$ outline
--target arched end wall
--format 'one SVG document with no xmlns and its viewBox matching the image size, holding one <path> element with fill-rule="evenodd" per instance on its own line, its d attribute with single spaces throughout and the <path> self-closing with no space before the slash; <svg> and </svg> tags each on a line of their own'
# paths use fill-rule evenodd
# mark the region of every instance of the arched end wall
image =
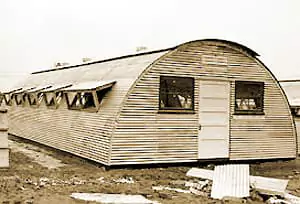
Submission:
<svg viewBox="0 0 300 204">
<path fill-rule="evenodd" d="M 201 81 L 206 80 L 228 81 L 230 85 L 229 142 L 229 159 L 237 160 L 250 159 L 291 158 L 296 156 L 295 132 L 287 101 L 274 77 L 253 55 L 237 45 L 218 41 L 209 40 L 207 41 L 197 41 L 181 45 L 158 60 L 140 75 L 135 84 L 129 92 L 121 108 L 112 140 L 112 146 L 110 164 L 154 163 L 198 161 L 198 146 L 199 108 L 199 87 Z M 168 76 L 191 77 L 195 78 L 194 97 L 195 112 L 191 114 L 173 114 L 159 113 L 159 82 L 160 76 Z M 235 81 L 253 81 L 264 82 L 264 115 L 234 115 L 235 91 Z"/>
</svg>

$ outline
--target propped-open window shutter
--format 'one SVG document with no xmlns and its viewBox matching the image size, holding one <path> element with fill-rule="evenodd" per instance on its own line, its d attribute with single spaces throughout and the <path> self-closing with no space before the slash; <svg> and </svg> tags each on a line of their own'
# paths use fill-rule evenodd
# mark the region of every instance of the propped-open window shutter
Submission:
<svg viewBox="0 0 300 204">
<path fill-rule="evenodd" d="M 68 92 L 67 94 L 69 102 L 69 105 L 71 105 L 77 94 L 77 92 Z"/>
</svg>

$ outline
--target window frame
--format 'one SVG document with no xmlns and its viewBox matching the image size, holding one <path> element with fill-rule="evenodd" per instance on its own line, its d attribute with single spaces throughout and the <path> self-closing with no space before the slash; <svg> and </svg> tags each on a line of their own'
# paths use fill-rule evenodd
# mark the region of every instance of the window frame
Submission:
<svg viewBox="0 0 300 204">
<path fill-rule="evenodd" d="M 161 113 L 190 113 L 194 114 L 195 112 L 195 81 L 194 77 L 183 77 L 179 76 L 162 75 L 159 79 L 159 91 L 158 96 L 159 94 L 158 107 L 158 112 Z M 163 80 L 173 80 L 176 79 L 186 79 L 191 80 L 192 90 L 188 90 L 184 92 L 190 92 L 191 94 L 191 108 L 189 108 L 163 107 L 161 106 L 161 102 L 163 94 L 168 94 L 168 91 L 164 92 L 162 91 L 163 87 L 161 85 Z M 176 92 L 173 94 L 178 93 L 180 92 Z"/>
<path fill-rule="evenodd" d="M 296 107 L 291 107 L 291 111 L 294 118 L 295 117 L 299 118 L 300 116 L 300 106 L 294 106 Z M 299 115 L 298 113 L 299 111 Z"/>
<path fill-rule="evenodd" d="M 1 106 L 3 102 L 3 100 L 5 104 L 4 94 L 0 93 L 0 106 Z"/>
<path fill-rule="evenodd" d="M 56 109 L 58 108 L 64 96 L 64 94 L 62 90 L 59 90 L 55 91 L 43 92 L 44 96 L 43 95 L 45 102 L 45 106 L 46 104 L 47 108 L 51 108 Z M 51 97 L 50 101 L 48 97 L 49 95 L 47 94 L 51 94 L 54 97 Z M 58 97 L 60 97 L 60 101 L 58 103 Z M 56 94 L 60 94 L 60 96 L 58 95 Z M 53 100 L 53 104 L 52 102 Z"/>
<path fill-rule="evenodd" d="M 8 106 L 12 106 L 13 104 L 14 95 L 11 93 L 5 93 L 4 96 L 5 104 Z"/>
<path fill-rule="evenodd" d="M 26 93 L 22 92 L 18 93 L 16 93 L 12 95 L 15 101 L 15 104 L 18 106 L 24 106 L 27 95 Z M 21 99 L 19 102 L 19 98 L 17 97 L 21 97 Z"/>
<path fill-rule="evenodd" d="M 95 96 L 95 90 L 89 90 L 81 91 L 83 90 L 79 90 L 77 91 L 72 91 L 64 92 L 65 97 L 66 99 L 67 105 L 69 110 L 86 111 L 91 112 L 96 112 L 98 111 L 97 98 Z M 85 94 L 87 93 L 92 95 L 94 106 L 95 107 L 84 107 L 85 104 L 82 104 L 82 96 L 80 96 L 82 93 Z M 68 95 L 69 92 L 76 92 L 76 94 L 71 102 Z M 77 101 L 79 100 L 80 102 L 80 106 L 73 106 L 73 103 Z M 77 97 L 79 96 L 80 98 Z M 75 100 L 76 98 L 76 101 Z"/>
<path fill-rule="evenodd" d="M 234 115 L 265 115 L 264 110 L 265 91 L 265 83 L 260 81 L 235 81 L 235 87 L 234 104 Z M 260 98 L 261 108 L 259 109 L 252 109 L 254 110 L 249 109 L 245 110 L 241 110 L 237 109 L 236 103 L 237 97 L 237 85 L 239 84 L 260 85 L 262 89 L 261 88 L 262 93 L 260 93 Z"/>
</svg>

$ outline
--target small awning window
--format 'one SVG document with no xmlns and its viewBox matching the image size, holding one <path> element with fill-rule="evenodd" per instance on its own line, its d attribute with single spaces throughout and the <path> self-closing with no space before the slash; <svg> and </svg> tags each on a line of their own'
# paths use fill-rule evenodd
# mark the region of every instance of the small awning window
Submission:
<svg viewBox="0 0 300 204">
<path fill-rule="evenodd" d="M 26 95 L 27 95 L 29 104 L 32 106 L 37 107 L 42 101 L 44 97 L 44 93 L 41 92 L 46 89 L 53 87 L 50 85 L 42 85 L 44 86 L 39 86 L 29 90 L 25 91 Z"/>
<path fill-rule="evenodd" d="M 1 93 L 2 99 L 3 101 L 3 98 L 6 104 L 7 105 L 11 106 L 12 104 L 13 94 L 14 92 L 22 90 L 22 88 L 15 88 L 15 89 L 4 91 Z"/>
<path fill-rule="evenodd" d="M 66 96 L 68 107 L 69 109 L 82 110 L 87 110 L 96 111 L 99 109 L 102 99 L 105 95 L 111 88 L 116 82 L 117 81 L 99 81 L 95 82 L 87 82 L 71 85 L 73 86 L 63 89 L 63 93 L 64 91 Z"/>
<path fill-rule="evenodd" d="M 17 105 L 23 105 L 26 99 L 27 93 L 31 90 L 35 89 L 37 87 L 31 87 L 29 88 L 23 88 L 20 90 L 13 92 L 11 98 L 14 98 Z"/>
</svg>

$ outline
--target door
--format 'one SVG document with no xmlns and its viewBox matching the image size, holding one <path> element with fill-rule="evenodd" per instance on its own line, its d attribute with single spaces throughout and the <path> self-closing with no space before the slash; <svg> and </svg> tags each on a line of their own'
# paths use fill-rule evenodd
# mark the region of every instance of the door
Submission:
<svg viewBox="0 0 300 204">
<path fill-rule="evenodd" d="M 229 118 L 230 96 L 230 87 L 229 82 L 221 81 L 200 81 L 199 94 L 199 121 L 198 144 L 198 159 L 229 158 Z"/>
</svg>

